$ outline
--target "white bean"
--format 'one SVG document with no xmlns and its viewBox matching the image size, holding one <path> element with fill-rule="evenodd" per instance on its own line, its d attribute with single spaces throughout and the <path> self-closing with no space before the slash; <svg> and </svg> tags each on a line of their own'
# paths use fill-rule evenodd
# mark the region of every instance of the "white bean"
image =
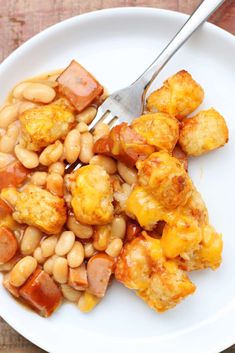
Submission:
<svg viewBox="0 0 235 353">
<path fill-rule="evenodd" d="M 0 152 L 0 168 L 4 168 L 9 164 L 15 160 L 14 156 L 10 154 L 6 153 Z"/>
<path fill-rule="evenodd" d="M 39 158 L 39 161 L 42 165 L 47 166 L 51 165 L 53 163 L 57 162 L 61 157 L 63 153 L 63 145 L 60 141 L 56 141 L 55 143 L 48 146 L 43 150 Z"/>
<path fill-rule="evenodd" d="M 84 246 L 84 250 L 85 258 L 89 258 L 94 255 L 95 251 L 95 250 L 92 243 L 86 243 Z"/>
<path fill-rule="evenodd" d="M 0 112 L 0 128 L 8 129 L 6 128 L 17 119 L 18 115 L 19 108 L 18 104 L 13 104 L 15 105 L 9 105 L 4 107 Z"/>
<path fill-rule="evenodd" d="M 66 259 L 62 257 L 57 257 L 54 262 L 53 269 L 53 277 L 57 283 L 63 284 L 67 282 L 68 276 L 68 263 Z"/>
<path fill-rule="evenodd" d="M 91 238 L 93 234 L 93 230 L 92 226 L 88 225 L 84 225 L 78 222 L 73 216 L 69 216 L 67 221 L 67 225 L 68 229 L 72 231 L 78 238 L 83 239 L 87 239 Z"/>
<path fill-rule="evenodd" d="M 77 241 L 76 241 L 67 256 L 68 263 L 71 268 L 75 268 L 80 266 L 83 262 L 84 258 L 84 248 L 81 242 Z"/>
<path fill-rule="evenodd" d="M 78 122 L 83 122 L 87 124 L 88 125 L 92 122 L 96 115 L 97 111 L 95 107 L 89 106 L 91 107 L 88 107 L 83 111 L 76 116 Z"/>
<path fill-rule="evenodd" d="M 26 111 L 30 109 L 32 109 L 38 107 L 38 105 L 32 102 L 22 102 L 19 106 L 19 115 L 24 113 Z"/>
<path fill-rule="evenodd" d="M 75 236 L 73 232 L 71 231 L 64 231 L 60 236 L 55 248 L 55 253 L 59 256 L 63 256 L 70 252 L 74 244 L 75 240 Z"/>
<path fill-rule="evenodd" d="M 33 256 L 37 261 L 39 264 L 43 264 L 46 260 L 46 259 L 47 258 L 43 257 L 42 252 L 42 250 L 40 246 L 38 247 L 34 250 Z"/>
<path fill-rule="evenodd" d="M 80 132 L 76 129 L 72 129 L 68 134 L 64 142 L 64 148 L 65 158 L 68 162 L 69 163 L 74 163 L 78 158 L 80 151 Z"/>
<path fill-rule="evenodd" d="M 119 161 L 118 161 L 117 165 L 118 171 L 123 180 L 127 183 L 131 185 L 135 183 L 136 183 L 137 179 L 137 171 L 133 168 L 128 167 L 123 163 Z"/>
<path fill-rule="evenodd" d="M 115 238 L 117 239 L 113 239 L 105 251 L 109 256 L 113 257 L 117 257 L 120 253 L 122 249 L 123 245 L 123 243 L 121 239 L 119 238 Z"/>
<path fill-rule="evenodd" d="M 37 261 L 32 257 L 30 256 L 26 256 L 17 263 L 13 268 L 10 274 L 10 284 L 16 287 L 19 287 L 23 285 L 30 276 L 36 269 L 37 265 Z"/>
<path fill-rule="evenodd" d="M 94 155 L 96 156 L 92 157 L 89 163 L 89 164 L 94 165 L 98 165 L 104 168 L 108 174 L 114 174 L 117 170 L 116 162 L 111 158 L 106 156 L 98 155 Z"/>
<path fill-rule="evenodd" d="M 94 142 L 95 142 L 101 138 L 109 134 L 110 130 L 109 126 L 107 124 L 103 123 L 98 123 L 94 130 Z"/>
<path fill-rule="evenodd" d="M 53 268 L 55 260 L 57 257 L 57 255 L 53 255 L 53 256 L 47 259 L 44 263 L 43 267 L 44 271 L 48 273 L 50 275 L 54 274 L 53 273 Z"/>
<path fill-rule="evenodd" d="M 88 129 L 88 125 L 83 122 L 81 122 L 77 124 L 76 129 L 81 133 L 88 132 L 89 128 Z"/>
<path fill-rule="evenodd" d="M 111 237 L 114 238 L 118 238 L 123 239 L 125 237 L 126 229 L 126 222 L 124 218 L 125 217 L 119 216 L 115 216 L 112 222 L 111 229 Z"/>
<path fill-rule="evenodd" d="M 55 248 L 57 243 L 58 237 L 54 235 L 52 236 L 50 236 L 43 240 L 41 244 L 42 254 L 44 258 L 49 257 L 55 254 Z"/>
<path fill-rule="evenodd" d="M 31 85 L 31 82 L 22 82 L 20 83 L 16 86 L 15 87 L 12 92 L 13 97 L 19 99 L 23 99 L 23 93 L 26 88 L 27 87 Z"/>
<path fill-rule="evenodd" d="M 61 175 L 54 173 L 52 173 L 48 175 L 47 180 L 46 186 L 47 190 L 51 192 L 53 194 L 59 196 L 63 196 L 63 178 Z"/>
<path fill-rule="evenodd" d="M 13 123 L 9 125 L 6 134 L 2 137 L 0 139 L 0 150 L 1 152 L 10 153 L 13 151 L 18 138 L 19 132 L 19 127 L 14 123 Z"/>
<path fill-rule="evenodd" d="M 41 172 L 40 171 L 33 173 L 33 174 L 31 178 L 31 182 L 36 185 L 39 186 L 44 186 L 46 184 L 47 180 L 47 176 L 48 176 L 47 172 Z"/>
<path fill-rule="evenodd" d="M 71 302 L 78 302 L 79 299 L 82 293 L 76 290 L 70 286 L 66 284 L 62 284 L 61 286 L 61 290 L 64 297 L 66 299 Z"/>
<path fill-rule="evenodd" d="M 34 227 L 30 226 L 28 226 L 25 231 L 20 245 L 22 255 L 31 255 L 38 246 L 40 242 L 42 235 L 41 231 Z"/>
<path fill-rule="evenodd" d="M 48 173 L 53 173 L 60 174 L 62 177 L 64 174 L 65 168 L 64 163 L 60 162 L 56 162 L 52 164 L 51 164 L 48 171 L 50 172 Z"/>
<path fill-rule="evenodd" d="M 23 97 L 28 100 L 30 101 L 44 103 L 48 103 L 52 102 L 56 95 L 56 93 L 54 89 L 53 88 L 43 84 L 39 83 L 32 83 L 24 89 L 23 93 Z"/>
<path fill-rule="evenodd" d="M 81 135 L 81 147 L 79 157 L 82 163 L 88 164 L 90 160 L 93 156 L 93 137 L 90 132 L 86 132 L 82 134 Z"/>
<path fill-rule="evenodd" d="M 30 151 L 24 148 L 19 145 L 16 145 L 14 151 L 17 158 L 26 168 L 31 169 L 36 168 L 39 164 L 39 159 L 37 153 L 35 152 Z"/>
</svg>

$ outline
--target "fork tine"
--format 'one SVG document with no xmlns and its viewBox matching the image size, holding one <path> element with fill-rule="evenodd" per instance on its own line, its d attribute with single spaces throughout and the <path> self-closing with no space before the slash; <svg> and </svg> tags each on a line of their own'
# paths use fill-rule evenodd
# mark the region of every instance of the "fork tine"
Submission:
<svg viewBox="0 0 235 353">
<path fill-rule="evenodd" d="M 112 121 L 113 117 L 112 113 L 105 107 L 104 102 L 98 109 L 97 113 L 94 119 L 89 125 L 89 131 L 93 131 L 97 124 L 101 122 L 104 123 L 108 124 Z"/>
</svg>

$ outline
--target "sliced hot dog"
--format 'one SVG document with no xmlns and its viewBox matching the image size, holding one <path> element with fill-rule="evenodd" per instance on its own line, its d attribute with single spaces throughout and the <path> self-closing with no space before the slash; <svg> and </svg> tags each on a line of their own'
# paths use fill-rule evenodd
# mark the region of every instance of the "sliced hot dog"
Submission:
<svg viewBox="0 0 235 353">
<path fill-rule="evenodd" d="M 59 288 L 51 277 L 45 272 L 38 267 L 33 274 L 19 290 L 20 296 L 24 299 L 26 303 L 43 316 L 46 317 L 50 316 L 57 308 L 61 303 L 62 299 L 62 295 Z"/>
<path fill-rule="evenodd" d="M 0 198 L 0 219 L 1 219 L 12 214 L 12 210 L 8 204 L 6 202 Z"/>
<path fill-rule="evenodd" d="M 114 265 L 114 259 L 106 254 L 104 253 L 100 253 L 91 257 L 88 262 L 87 266 L 88 282 L 89 284 L 88 291 L 94 295 L 98 297 L 104 297 L 105 294 L 109 283 L 110 277 L 113 271 Z"/>
<path fill-rule="evenodd" d="M 8 165 L 4 168 L 0 169 L 0 190 L 6 187 L 12 186 L 16 187 L 21 185 L 27 177 L 27 176 L 30 171 L 23 166 L 19 161 L 15 161 Z"/>
<path fill-rule="evenodd" d="M 88 283 L 87 272 L 84 262 L 82 265 L 77 268 L 70 268 L 69 271 L 69 285 L 78 290 L 84 290 L 88 287 Z"/>
<path fill-rule="evenodd" d="M 102 138 L 97 141 L 94 146 L 94 153 L 107 155 L 119 160 L 129 166 L 134 167 L 138 159 L 142 160 L 149 156 L 150 154 L 154 152 L 155 148 L 147 144 L 146 140 L 130 127 L 127 123 L 123 123 L 112 128 L 109 135 Z"/>
<path fill-rule="evenodd" d="M 0 227 L 0 264 L 2 264 L 6 263 L 12 259 L 16 253 L 18 248 L 18 243 L 16 238 L 13 233 L 11 231 L 4 227 Z"/>
<path fill-rule="evenodd" d="M 187 154 L 183 151 L 179 145 L 176 145 L 172 153 L 172 156 L 179 160 L 183 165 L 186 171 L 188 171 L 188 159 Z"/>
<path fill-rule="evenodd" d="M 83 110 L 98 97 L 103 94 L 103 88 L 95 78 L 84 68 L 80 64 L 73 60 L 70 64 L 62 73 L 57 79 L 57 81 L 59 84 L 58 89 L 60 93 L 64 95 L 77 110 L 79 113 Z"/>
</svg>

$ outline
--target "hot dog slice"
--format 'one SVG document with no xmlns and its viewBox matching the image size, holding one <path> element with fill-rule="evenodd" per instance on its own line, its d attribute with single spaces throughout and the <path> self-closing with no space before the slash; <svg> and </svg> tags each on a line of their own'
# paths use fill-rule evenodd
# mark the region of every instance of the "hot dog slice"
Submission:
<svg viewBox="0 0 235 353">
<path fill-rule="evenodd" d="M 77 110 L 79 113 L 83 110 L 98 97 L 103 94 L 103 88 L 88 71 L 79 64 L 74 60 L 70 64 L 62 73 L 57 79 L 57 81 L 59 84 L 58 89 L 60 93 L 64 95 Z"/>
<path fill-rule="evenodd" d="M 41 315 L 45 317 L 49 317 L 58 307 L 61 303 L 62 299 L 62 295 L 59 288 L 51 277 L 45 272 L 38 267 L 33 274 L 20 289 L 20 295 L 25 301 L 29 305 Z"/>
<path fill-rule="evenodd" d="M 15 161 L 8 165 L 4 168 L 0 169 L 0 190 L 6 187 L 12 186 L 16 187 L 21 185 L 23 183 L 27 176 L 30 171 L 23 166 L 19 161 Z"/>
<path fill-rule="evenodd" d="M 88 286 L 87 272 L 84 262 L 82 265 L 77 268 L 70 268 L 69 271 L 69 285 L 78 290 L 85 290 Z"/>
<path fill-rule="evenodd" d="M 113 271 L 114 263 L 114 262 L 113 258 L 104 253 L 100 253 L 95 255 L 89 259 L 87 267 L 88 279 L 89 286 L 88 289 L 89 292 L 98 297 L 104 297 L 105 294 L 109 283 L 110 277 Z"/>
<path fill-rule="evenodd" d="M 4 227 L 0 227 L 0 264 L 2 264 L 6 263 L 12 259 L 16 253 L 18 248 L 18 243 L 16 238 L 13 233 L 11 231 Z"/>
</svg>

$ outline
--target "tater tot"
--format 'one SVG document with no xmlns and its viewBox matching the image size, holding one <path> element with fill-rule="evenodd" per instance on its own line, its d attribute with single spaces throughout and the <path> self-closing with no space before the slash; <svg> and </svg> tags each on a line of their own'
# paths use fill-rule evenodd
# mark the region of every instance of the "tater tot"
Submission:
<svg viewBox="0 0 235 353">
<path fill-rule="evenodd" d="M 73 208 L 76 219 L 80 222 L 85 224 L 96 225 L 101 225 L 106 224 L 112 221 L 113 213 L 113 207 L 112 202 L 113 196 L 113 192 L 110 178 L 105 169 L 97 165 L 91 165 L 80 168 L 75 174 L 75 186 L 72 190 L 72 199 L 71 204 Z"/>
<path fill-rule="evenodd" d="M 46 190 L 44 190 L 34 185 L 29 185 L 22 191 L 18 193 L 18 196 L 16 201 L 15 210 L 13 214 L 13 218 L 18 222 L 27 224 L 39 228 L 43 232 L 47 234 L 57 234 L 61 232 L 62 227 L 66 221 L 66 208 L 64 200 L 61 198 L 52 194 Z"/>
<path fill-rule="evenodd" d="M 215 149 L 221 147 L 228 142 L 228 129 L 225 121 L 222 115 L 219 114 L 215 109 L 211 108 L 211 109 L 199 112 L 198 114 L 191 118 L 185 119 L 183 121 L 183 126 L 180 132 L 179 143 L 184 152 L 186 152 L 190 156 L 198 156 Z"/>
<path fill-rule="evenodd" d="M 153 112 L 159 111 L 167 113 L 176 118 L 180 120 L 186 116 L 191 113 L 202 103 L 204 96 L 204 92 L 202 88 L 192 77 L 187 71 L 183 70 L 177 73 L 164 82 L 164 85 L 159 89 L 155 91 L 148 97 L 147 102 L 147 107 L 148 111 Z"/>
<path fill-rule="evenodd" d="M 191 194 L 192 188 L 192 183 L 182 164 L 175 158 L 171 156 L 166 152 L 161 151 L 151 154 L 146 160 L 137 162 L 138 176 L 138 182 L 143 186 L 165 207 L 169 209 L 173 209 L 186 203 Z"/>
<path fill-rule="evenodd" d="M 164 150 L 170 152 L 173 150 L 176 144 L 179 137 L 179 126 L 178 122 L 174 117 L 170 117 L 168 114 L 162 113 L 151 114 L 143 115 L 133 121 L 131 127 L 140 135 L 145 138 L 148 144 L 154 146 L 159 150 Z"/>
<path fill-rule="evenodd" d="M 30 109 L 21 114 L 19 118 L 22 128 L 22 138 L 26 145 L 26 148 L 32 151 L 41 151 L 45 147 L 66 136 L 72 127 L 75 120 L 75 117 L 71 110 L 64 104 L 55 102 L 51 104 L 40 107 Z"/>
</svg>

